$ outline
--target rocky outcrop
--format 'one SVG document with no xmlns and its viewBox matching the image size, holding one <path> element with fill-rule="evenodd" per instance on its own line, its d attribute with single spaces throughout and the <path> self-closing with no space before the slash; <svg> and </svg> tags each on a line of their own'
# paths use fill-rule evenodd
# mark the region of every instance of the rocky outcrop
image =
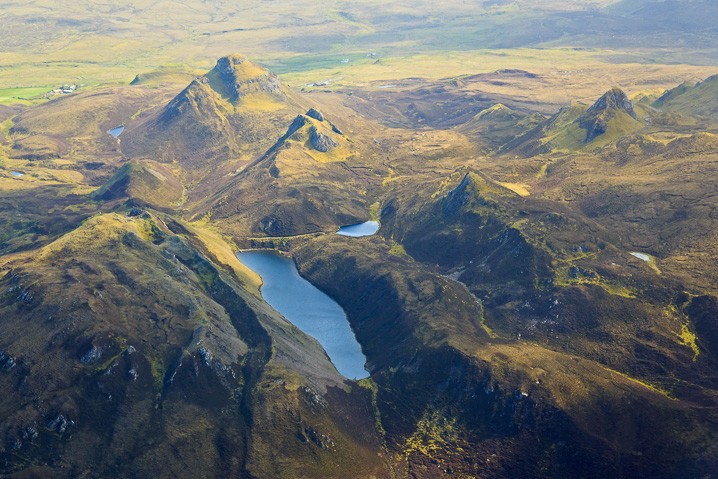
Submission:
<svg viewBox="0 0 718 479">
<path fill-rule="evenodd" d="M 325 119 L 322 113 L 317 110 L 314 108 L 310 108 L 306 114 L 307 117 L 313 118 L 321 122 L 323 122 Z"/>
<path fill-rule="evenodd" d="M 629 114 L 632 118 L 637 119 L 637 117 L 633 107 L 633 103 L 628 98 L 624 91 L 619 88 L 615 87 L 605 93 L 601 98 L 600 98 L 587 110 L 587 114 L 599 114 L 603 112 L 614 110 L 619 110 Z"/>
<path fill-rule="evenodd" d="M 270 147 L 272 138 L 277 138 L 282 132 L 277 128 L 298 114 L 299 101 L 292 92 L 283 86 L 275 74 L 251 62 L 241 55 L 230 55 L 219 59 L 213 69 L 194 80 L 165 106 L 135 122 L 130 122 L 124 132 L 121 147 L 124 154 L 132 158 L 151 158 L 155 161 L 166 163 L 178 162 L 182 167 L 209 174 L 224 161 L 252 152 L 258 154 Z"/>
<path fill-rule="evenodd" d="M 16 366 L 16 362 L 14 358 L 10 354 L 0 350 L 0 371 L 8 371 L 12 369 Z"/>
<path fill-rule="evenodd" d="M 580 127 L 586 130 L 586 141 L 587 143 L 604 134 L 608 131 L 609 122 L 618 116 L 621 112 L 626 114 L 636 121 L 637 117 L 632 103 L 621 89 L 614 87 L 597 100 L 578 120 Z"/>
<path fill-rule="evenodd" d="M 252 64 L 242 55 L 235 54 L 218 59 L 215 67 L 206 76 L 213 88 L 235 103 L 239 101 L 245 94 L 260 92 L 268 93 L 274 95 L 283 95 L 281 85 L 277 77 L 273 74 Z"/>
<path fill-rule="evenodd" d="M 338 143 L 326 134 L 319 132 L 315 126 L 312 126 L 310 130 L 310 141 L 313 147 L 317 150 L 321 152 L 328 152 L 337 147 Z"/>
</svg>

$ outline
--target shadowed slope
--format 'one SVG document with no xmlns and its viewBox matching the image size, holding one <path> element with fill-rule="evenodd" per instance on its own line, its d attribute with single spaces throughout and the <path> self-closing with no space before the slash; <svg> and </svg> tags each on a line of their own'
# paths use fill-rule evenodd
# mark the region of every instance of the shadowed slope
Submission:
<svg viewBox="0 0 718 479">
<path fill-rule="evenodd" d="M 106 201 L 123 198 L 130 198 L 141 204 L 145 204 L 157 208 L 171 208 L 179 206 L 182 202 L 184 194 L 184 189 L 180 181 L 168 166 L 148 160 L 134 160 L 122 166 L 101 188 L 92 193 L 93 198 Z"/>
<path fill-rule="evenodd" d="M 210 261 L 194 244 L 199 242 L 174 221 L 146 212 L 140 216 L 100 215 L 33 254 L 6 256 L 0 262 L 0 386 L 11 393 L 0 396 L 3 415 L 0 421 L 0 475 L 18 471 L 50 477 L 76 477 L 89 473 L 98 477 L 132 477 L 156 475 L 158 470 L 177 477 L 329 477 L 345 477 L 346 471 L 358 471 L 366 477 L 383 470 L 378 456 L 379 442 L 368 391 L 345 381 L 336 371 L 317 342 L 292 326 L 242 285 L 241 279 Z"/>
</svg>

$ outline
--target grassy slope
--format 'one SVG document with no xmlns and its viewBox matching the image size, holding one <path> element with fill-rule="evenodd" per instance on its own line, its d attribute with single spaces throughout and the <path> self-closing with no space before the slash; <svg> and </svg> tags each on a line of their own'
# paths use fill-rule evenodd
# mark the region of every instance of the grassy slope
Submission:
<svg viewBox="0 0 718 479">
<path fill-rule="evenodd" d="M 479 310 L 466 290 L 409 258 L 398 234 L 388 241 L 320 238 L 301 251 L 314 279 L 330 290 L 347 281 L 354 296 L 341 301 L 354 315 L 376 308 L 357 329 L 371 349 L 380 378 L 376 400 L 399 470 L 428 478 L 438 463 L 470 475 L 502 475 L 482 460 L 496 453 L 505 469 L 546 476 L 580 472 L 581 458 L 607 468 L 594 471 L 598 478 L 634 468 L 666 473 L 683 452 L 711 458 L 701 447 L 715 445 L 687 403 L 709 404 L 710 389 L 698 390 L 689 381 L 710 360 L 708 334 L 690 322 L 682 304 L 644 304 L 645 285 L 662 285 L 650 266 L 625 255 L 630 248 L 653 253 L 663 274 L 703 293 L 715 253 L 709 191 L 715 152 L 708 139 L 687 136 L 697 125 L 660 124 L 657 138 L 684 136 L 683 143 L 663 144 L 657 157 L 654 141 L 630 139 L 628 145 L 612 143 L 631 129 L 612 129 L 600 157 L 588 152 L 541 156 L 521 160 L 482 158 L 466 139 L 452 132 L 402 132 L 362 123 L 351 111 L 338 109 L 357 145 L 380 145 L 363 153 L 355 164 L 321 163 L 292 150 L 283 159 L 289 179 L 281 188 L 312 186 L 300 178 L 329 175 L 314 164 L 341 166 L 327 186 L 348 195 L 311 193 L 341 208 L 367 192 L 347 216 L 360 217 L 377 198 L 390 207 L 440 198 L 468 165 L 478 165 L 506 185 L 527 185 L 533 195 L 510 206 L 532 217 L 510 223 L 514 230 L 554 254 L 558 294 L 554 300 L 598 305 L 599 327 L 577 321 L 562 304 L 569 330 L 530 336 L 511 315 L 522 303 L 491 305 L 491 315 Z M 540 76 L 500 85 L 485 80 L 473 89 L 522 97 L 524 104 L 556 105 L 571 99 L 591 100 L 611 84 L 655 89 L 686 78 L 706 76 L 710 69 L 682 65 L 649 67 L 640 63 L 655 52 L 571 50 L 556 42 L 547 48 L 481 50 L 497 33 L 536 19 L 521 13 L 522 3 L 493 12 L 505 16 L 475 32 L 472 5 L 441 4 L 418 16 L 410 5 L 374 3 L 343 11 L 307 9 L 300 2 L 282 5 L 282 18 L 294 7 L 299 12 L 280 28 L 272 25 L 277 6 L 264 3 L 238 13 L 223 4 L 184 4 L 169 17 L 154 14 L 172 2 L 138 3 L 140 10 L 118 8 L 110 17 L 103 7 L 78 3 L 76 16 L 95 15 L 93 25 L 62 25 L 33 1 L 20 19 L 4 18 L 2 25 L 35 30 L 35 35 L 8 34 L 2 41 L 38 41 L 44 49 L 30 55 L 31 45 L 5 43 L 0 62 L 0 86 L 85 82 L 89 91 L 30 110 L 13 121 L 29 131 L 7 129 L 6 152 L 16 145 L 20 154 L 45 151 L 62 157 L 37 161 L 4 158 L 2 180 L 2 216 L 13 229 L 3 240 L 3 252 L 43 246 L 75 227 L 98 208 L 85 197 L 118 165 L 119 151 L 103 130 L 142 114 L 141 103 L 163 104 L 178 88 L 156 88 L 164 82 L 186 82 L 185 73 L 159 74 L 138 88 L 93 90 L 98 83 L 128 82 L 136 73 L 168 64 L 182 72 L 210 66 L 207 56 L 224 54 L 228 44 L 237 44 L 279 68 L 294 86 L 330 78 L 329 89 L 378 91 L 378 84 L 418 76 L 431 78 L 522 67 Z M 238 266 L 225 233 L 237 237 L 251 233 L 249 226 L 224 222 L 184 224 L 177 220 L 173 233 L 225 270 L 226 280 L 237 285 L 274 340 L 274 353 L 259 378 L 251 361 L 246 371 L 260 386 L 251 406 L 255 418 L 271 427 L 254 430 L 247 468 L 257 476 L 302 475 L 381 475 L 376 453 L 379 448 L 366 392 L 342 386 L 316 343 L 271 314 L 256 296 L 257 278 Z M 161 303 L 154 293 L 176 306 L 198 296 L 202 310 L 222 312 L 209 298 L 217 277 L 209 269 L 189 274 L 189 283 L 153 283 L 161 274 L 155 264 L 164 248 L 144 221 L 109 215 L 90 220 L 85 226 L 46 247 L 56 264 L 27 266 L 66 281 L 69 274 L 83 285 L 94 285 L 93 265 L 113 256 L 126 265 L 130 280 L 150 285 L 148 310 Z M 238 415 L 220 425 L 214 417 L 170 394 L 166 414 L 170 419 L 158 440 L 178 446 L 196 470 L 237 471 L 237 455 L 229 461 L 220 451 L 242 449 L 244 439 L 227 435 L 228 429 L 244 430 Z M 679 379 L 653 387 L 652 363 L 661 369 L 665 350 L 690 372 L 668 368 Z M 101 303 L 94 291 L 50 286 L 47 297 Z M 166 367 L 161 336 L 143 371 L 148 379 Z M 313 430 L 325 433 L 341 446 L 339 453 L 312 442 Z M 145 459 L 167 456 L 167 464 L 149 463 L 134 472 L 177 466 L 170 453 L 161 450 Z M 570 251 L 569 246 L 598 246 L 605 233 L 611 244 L 606 253 Z M 140 239 L 130 247 L 149 253 L 145 257 L 114 242 L 129 231 Z M 562 444 L 569 444 L 580 462 L 563 470 Z M 336 406 L 318 412 L 305 385 Z M 188 372 L 177 394 L 202 390 Z M 64 398 L 51 405 L 78 418 L 76 406 Z M 572 150 L 579 130 L 558 137 L 561 146 Z M 277 105 L 259 97 L 251 108 L 264 113 Z M 349 170 L 361 186 L 357 192 L 343 189 Z M 610 450 L 610 459 L 581 456 L 587 450 Z M 68 461 L 83 462 L 86 446 L 67 454 Z M 573 266 L 598 273 L 598 277 L 573 277 Z M 137 437 L 134 419 L 117 434 Z M 202 366 L 201 357 L 187 357 L 186 371 Z M 80 166 L 95 159 L 104 164 L 98 173 Z M 61 221 L 49 221 L 44 206 L 50 202 Z M 69 365 L 78 362 L 65 350 L 53 352 Z M 113 290 L 127 312 L 138 306 Z M 90 254 L 93 264 L 75 264 L 69 259 Z M 21 168 L 29 173 L 19 180 L 9 176 L 9 170 Z M 217 440 L 196 445 L 187 440 L 196 435 Z M 419 33 L 414 27 L 434 22 L 442 26 Z M 574 8 L 543 1 L 541 9 Z M 12 435 L 26 422 L 5 425 Z M 81 28 L 96 28 L 112 34 L 89 34 Z M 378 50 L 378 63 L 366 56 L 367 50 Z M 633 347 L 645 364 L 632 364 Z M 417 43 L 396 41 L 400 36 L 419 38 Z M 462 402 L 472 395 L 495 399 Z M 532 342 L 513 341 L 519 331 Z M 484 391 L 495 384 L 500 392 L 493 396 Z M 470 230 L 462 223 L 455 225 L 461 235 Z M 505 41 L 534 41 L 509 35 Z M 136 417 L 155 415 L 149 407 Z M 184 28 L 191 18 L 193 37 Z M 191 394 L 190 403 L 207 401 Z M 446 9 L 456 9 L 446 24 Z M 69 258 L 52 249 L 61 245 Z M 108 232 L 108 244 L 96 231 Z M 521 405 L 522 391 L 531 399 Z M 649 318 L 637 326 L 635 317 Z"/>
<path fill-rule="evenodd" d="M 279 317 L 253 294 L 232 280 L 232 272 L 242 270 L 228 265 L 227 273 L 202 257 L 191 245 L 195 241 L 221 260 L 223 244 L 211 234 L 193 226 L 197 236 L 185 235 L 172 220 L 149 214 L 133 218 L 113 213 L 93 217 L 80 227 L 33 253 L 2 257 L 2 280 L 6 291 L 0 302 L 3 313 L 2 349 L 18 360 L 17 372 L 27 379 L 18 387 L 15 374 L 3 374 L 0 381 L 15 392 L 3 398 L 3 407 L 23 410 L 19 414 L 1 419 L 0 428 L 11 436 L 24 427 L 45 423 L 61 413 L 73 422 L 68 431 L 54 433 L 40 426 L 39 438 L 23 441 L 21 447 L 34 449 L 28 461 L 16 453 L 11 459 L 3 448 L 5 473 L 20 468 L 33 472 L 33 463 L 44 464 L 58 453 L 69 478 L 91 467 L 99 474 L 141 475 L 162 469 L 178 475 L 203 474 L 231 475 L 249 467 L 255 477 L 294 477 L 291 469 L 307 471 L 319 467 L 325 477 L 342 477 L 346 470 L 362 470 L 367 476 L 383 468 L 375 453 L 379 445 L 364 391 L 344 383 L 316 342 Z M 284 442 L 280 456 L 292 466 L 277 470 L 276 442 Z M 20 407 L 17 402 L 29 397 L 39 398 L 43 406 Z M 92 346 L 101 351 L 99 359 L 85 359 Z M 66 288 L 69 276 L 84 288 Z M 20 328 L 24 331 L 21 339 L 13 338 Z M 304 442 L 296 440 L 299 433 L 308 437 Z M 264 418 L 254 425 L 250 417 Z"/>
<path fill-rule="evenodd" d="M 468 300 L 459 284 L 430 273 L 405 258 L 395 257 L 381 239 L 348 240 L 328 237 L 309 242 L 296 251 L 301 271 L 345 306 L 359 340 L 363 342 L 379 388 L 379 402 L 392 451 L 396 452 L 395 461 L 419 475 L 427 463 L 453 469 L 457 474 L 480 475 L 490 472 L 499 478 L 506 473 L 483 463 L 464 462 L 462 455 L 453 453 L 458 448 L 469 448 L 489 454 L 515 474 L 519 470 L 529 477 L 539 474 L 569 475 L 575 466 L 588 477 L 609 475 L 611 470 L 660 471 L 682 455 L 677 450 L 705 453 L 714 440 L 706 429 L 700 428 L 699 410 L 690 411 L 686 403 L 671 400 L 661 390 L 597 363 L 522 341 L 491 340 L 476 321 L 481 315 L 474 300 Z M 562 440 L 576 448 L 566 452 L 587 462 L 564 462 L 560 473 L 556 455 L 542 466 L 533 454 L 547 458 Z M 542 429 L 558 418 L 548 411 L 556 406 L 570 421 L 552 432 Z M 521 431 L 541 431 L 542 443 L 532 450 L 531 440 L 518 439 Z M 637 451 L 667 460 L 657 468 L 632 455 Z M 601 461 L 581 455 L 611 450 Z M 514 462 L 516 456 L 524 457 L 530 465 Z M 673 435 L 672 428 L 680 428 L 682 440 Z M 596 464 L 591 473 L 585 469 L 586 463 Z M 625 457 L 616 464 L 606 457 Z M 518 413 L 501 412 L 503 407 Z M 511 437 L 518 442 L 501 442 Z"/>
</svg>

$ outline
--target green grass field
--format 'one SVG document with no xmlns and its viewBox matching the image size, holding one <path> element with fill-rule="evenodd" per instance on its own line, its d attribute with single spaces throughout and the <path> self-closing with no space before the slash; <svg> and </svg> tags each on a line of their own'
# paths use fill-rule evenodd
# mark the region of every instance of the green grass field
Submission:
<svg viewBox="0 0 718 479">
<path fill-rule="evenodd" d="M 649 64 L 670 69 L 673 76 L 689 79 L 696 75 L 690 65 L 700 65 L 716 57 L 718 43 L 705 36 L 700 21 L 688 35 L 698 35 L 705 40 L 689 52 L 650 40 L 659 34 L 647 27 L 636 30 L 635 35 L 616 42 L 608 30 L 601 28 L 606 19 L 593 20 L 596 11 L 617 2 L 611 0 L 518 2 L 483 6 L 452 0 L 443 3 L 366 1 L 354 4 L 297 0 L 280 3 L 254 1 L 240 7 L 231 2 L 137 0 L 121 5 L 82 1 L 55 8 L 44 0 L 32 0 L 14 7 L 0 19 L 0 30 L 6 32 L 0 40 L 0 104 L 39 102 L 46 91 L 64 84 L 78 83 L 86 88 L 129 83 L 136 75 L 176 66 L 189 72 L 208 70 L 219 56 L 238 51 L 279 73 L 293 87 L 328 81 L 327 88 L 341 88 L 376 81 L 390 81 L 416 77 L 435 79 L 513 67 L 541 72 L 575 70 L 588 66 L 604 67 L 608 77 L 621 77 L 617 70 Z M 590 39 L 595 48 L 585 48 L 584 28 L 599 20 Z M 165 75 L 157 81 L 184 83 L 187 75 Z M 607 10 L 617 24 L 631 12 Z"/>
</svg>

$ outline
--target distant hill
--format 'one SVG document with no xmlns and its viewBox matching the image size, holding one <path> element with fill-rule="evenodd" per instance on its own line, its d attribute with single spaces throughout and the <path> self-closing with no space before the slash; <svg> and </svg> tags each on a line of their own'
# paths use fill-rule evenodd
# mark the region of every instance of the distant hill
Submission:
<svg viewBox="0 0 718 479">
<path fill-rule="evenodd" d="M 718 3 L 712 0 L 623 0 L 605 8 L 608 13 L 624 16 L 633 21 L 635 29 L 648 32 L 673 31 L 685 33 L 690 33 L 702 30 L 715 30 L 718 16 Z"/>
<path fill-rule="evenodd" d="M 525 134 L 501 147 L 504 152 L 513 151 L 528 155 L 557 151 L 574 151 L 589 147 L 603 146 L 640 129 L 642 125 L 632 103 L 621 89 L 613 88 L 601 96 L 590 108 L 577 103 L 564 108 Z"/>
<path fill-rule="evenodd" d="M 176 161 L 186 168 L 206 170 L 221 161 L 251 156 L 271 146 L 271 139 L 280 135 L 288 120 L 302 110 L 299 106 L 300 102 L 293 93 L 284 87 L 275 75 L 238 54 L 220 58 L 214 68 L 205 75 L 194 80 L 186 88 L 164 107 L 140 121 L 129 124 L 123 136 L 122 147 L 124 152 L 131 157 L 145 157 L 164 162 Z"/>
<path fill-rule="evenodd" d="M 714 75 L 701 82 L 695 83 L 687 82 L 667 91 L 653 103 L 653 107 L 663 110 L 674 111 L 686 115 L 702 117 L 711 117 L 718 120 L 718 75 Z"/>
<path fill-rule="evenodd" d="M 500 103 L 484 110 L 477 114 L 471 119 L 457 128 L 462 133 L 473 138 L 478 138 L 491 149 L 497 148 L 511 140 L 531 130 L 546 119 L 538 114 L 527 114 L 516 111 Z"/>
</svg>

